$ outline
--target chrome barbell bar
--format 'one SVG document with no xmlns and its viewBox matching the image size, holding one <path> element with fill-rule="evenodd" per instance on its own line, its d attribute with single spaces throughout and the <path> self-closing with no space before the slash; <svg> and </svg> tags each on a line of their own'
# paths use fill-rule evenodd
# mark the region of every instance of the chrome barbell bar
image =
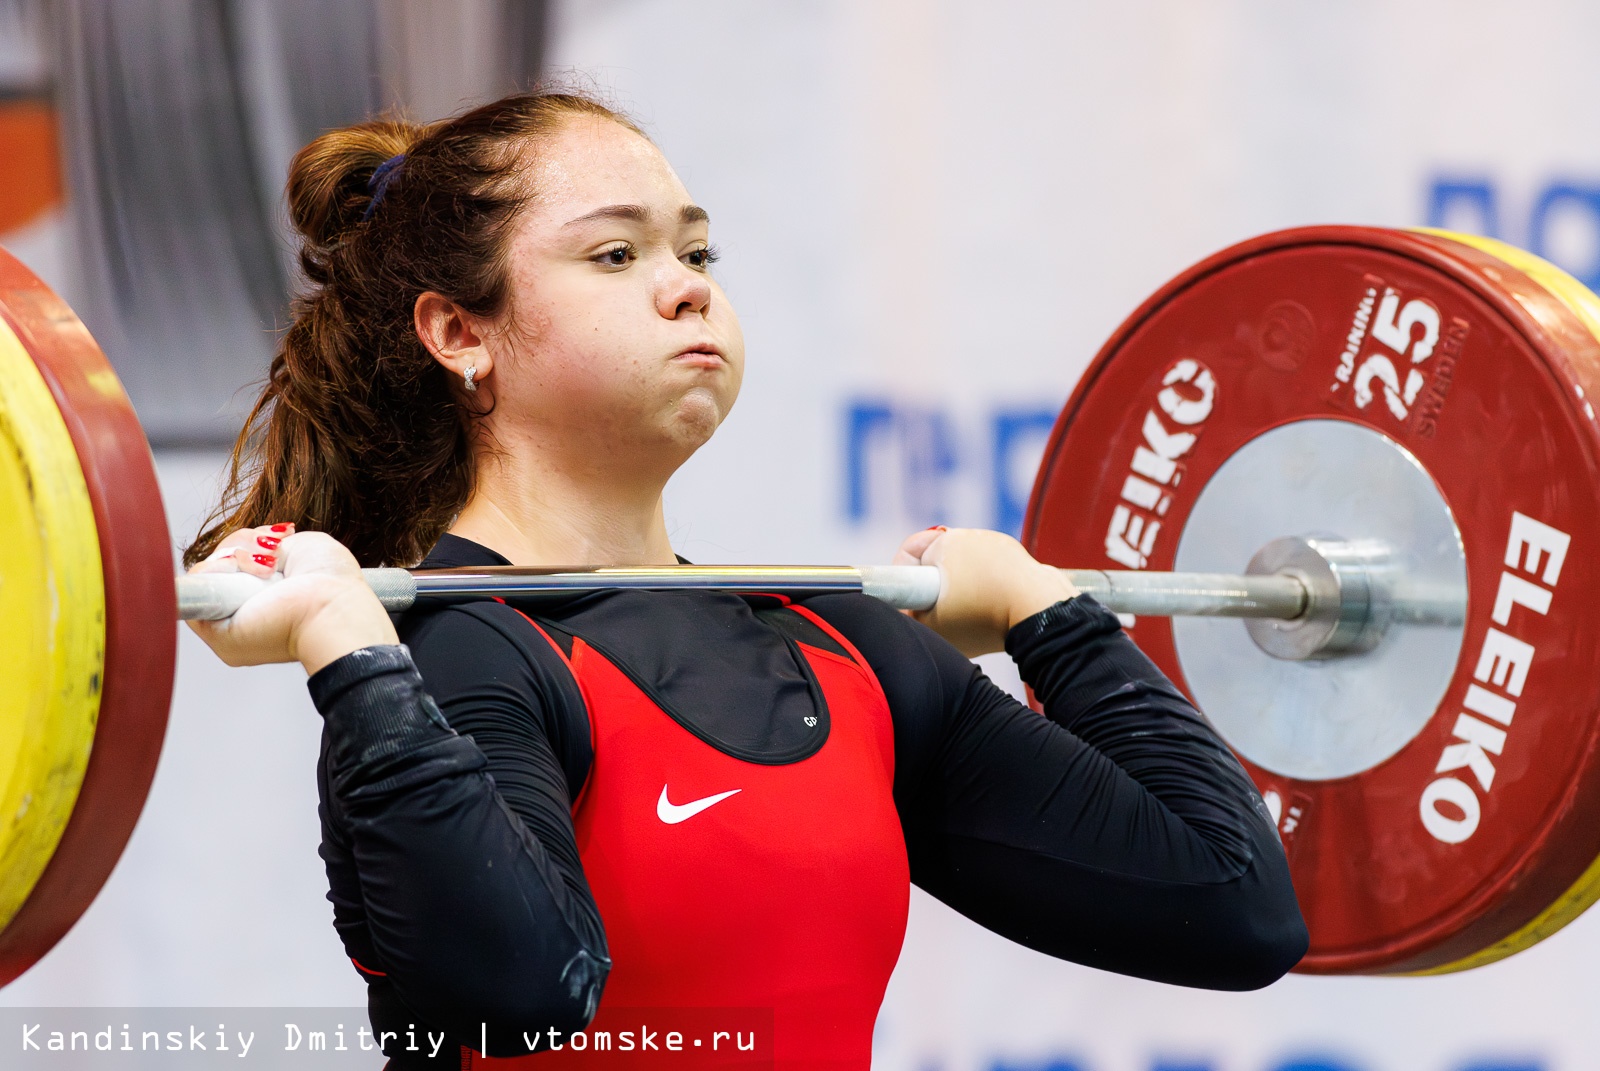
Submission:
<svg viewBox="0 0 1600 1071">
<path fill-rule="evenodd" d="M 1073 586 L 1121 615 L 1241 617 L 1255 645 L 1277 659 L 1304 661 L 1360 654 L 1377 646 L 1392 624 L 1459 626 L 1465 618 L 1465 589 L 1431 590 L 1410 583 L 1388 547 L 1372 541 L 1350 541 L 1311 536 L 1276 539 L 1256 554 L 1245 574 L 1062 569 Z M 546 569 L 510 566 L 434 570 L 364 569 L 361 573 L 389 612 L 401 612 L 418 603 L 481 599 L 554 600 L 613 590 L 687 591 L 774 594 L 796 599 L 825 594 L 862 593 L 902 610 L 931 610 L 940 596 L 943 576 L 937 566 L 675 566 Z M 269 580 L 235 572 L 190 574 L 178 578 L 179 617 L 188 620 L 219 620 L 231 616 L 245 601 L 282 577 Z"/>
</svg>

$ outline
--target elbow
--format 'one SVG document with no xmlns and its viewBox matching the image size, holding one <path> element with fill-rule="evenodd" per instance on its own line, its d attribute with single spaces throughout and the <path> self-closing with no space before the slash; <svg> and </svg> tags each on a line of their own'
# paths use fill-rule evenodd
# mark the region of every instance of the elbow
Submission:
<svg viewBox="0 0 1600 1071">
<path fill-rule="evenodd" d="M 558 976 L 547 970 L 536 979 L 525 979 L 514 987 L 495 994 L 485 994 L 486 1006 L 493 1009 L 485 1024 L 490 1033 L 513 1034 L 520 1045 L 529 1044 L 521 1036 L 525 1031 L 532 1039 L 535 1031 L 569 1033 L 585 1029 L 595 1016 L 610 964 L 609 959 L 596 956 L 580 947 L 561 965 Z"/>
<path fill-rule="evenodd" d="M 1222 967 L 1207 987 L 1235 991 L 1259 990 L 1279 980 L 1302 960 L 1309 948 L 1309 933 L 1293 886 L 1289 866 L 1275 829 L 1256 827 L 1249 865 L 1228 887 L 1217 904 L 1225 945 L 1213 949 Z"/>
<path fill-rule="evenodd" d="M 1234 883 L 1224 915 L 1229 917 L 1220 928 L 1225 942 L 1213 950 L 1220 968 L 1208 987 L 1237 991 L 1258 990 L 1277 981 L 1297 965 L 1309 949 L 1309 934 L 1281 852 L 1257 852 L 1255 863 Z"/>
<path fill-rule="evenodd" d="M 1220 969 L 1208 987 L 1232 991 L 1247 991 L 1260 989 L 1275 983 L 1300 962 L 1309 947 L 1309 933 L 1292 894 L 1287 905 L 1275 905 L 1256 911 L 1236 933 L 1237 939 L 1221 957 Z"/>
<path fill-rule="evenodd" d="M 421 1017 L 439 1025 L 452 1039 L 475 1049 L 486 1042 L 488 1051 L 497 1054 L 523 1054 L 549 1048 L 551 1040 L 585 1029 L 595 1016 L 611 961 L 579 947 L 562 964 L 524 965 L 535 969 L 479 970 L 450 977 L 433 976 L 420 986 L 408 987 L 407 1002 Z"/>
</svg>

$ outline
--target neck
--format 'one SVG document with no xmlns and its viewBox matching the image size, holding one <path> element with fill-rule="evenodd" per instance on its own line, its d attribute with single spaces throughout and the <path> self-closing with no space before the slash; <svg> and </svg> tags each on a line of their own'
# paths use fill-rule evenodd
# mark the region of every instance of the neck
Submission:
<svg viewBox="0 0 1600 1071">
<path fill-rule="evenodd" d="M 606 473 L 575 473 L 561 466 L 526 464 L 526 457 L 509 466 L 490 457 L 479 463 L 475 491 L 449 531 L 498 552 L 516 566 L 604 566 L 677 564 L 665 526 L 661 482 L 625 483 Z"/>
</svg>

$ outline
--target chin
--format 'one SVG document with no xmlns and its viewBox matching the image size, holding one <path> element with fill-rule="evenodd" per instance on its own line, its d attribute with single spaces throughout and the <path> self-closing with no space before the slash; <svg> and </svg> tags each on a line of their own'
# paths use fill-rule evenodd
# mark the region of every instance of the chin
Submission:
<svg viewBox="0 0 1600 1071">
<path fill-rule="evenodd" d="M 711 392 L 701 389 L 696 389 L 689 392 L 681 399 L 672 415 L 670 432 L 675 440 L 692 451 L 710 439 L 726 415 L 726 407 Z"/>
</svg>

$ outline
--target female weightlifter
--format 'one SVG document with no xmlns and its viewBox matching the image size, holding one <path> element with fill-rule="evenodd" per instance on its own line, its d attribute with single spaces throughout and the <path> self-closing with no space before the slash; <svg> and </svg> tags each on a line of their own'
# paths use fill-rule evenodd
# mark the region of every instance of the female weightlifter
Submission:
<svg viewBox="0 0 1600 1071">
<path fill-rule="evenodd" d="M 233 459 L 229 494 L 185 556 L 192 568 L 284 575 L 225 622 L 191 624 L 229 664 L 300 660 L 325 726 L 319 772 L 324 857 L 338 935 L 369 989 L 371 1017 L 394 1067 L 458 1065 L 562 1046 L 533 1066 L 567 1058 L 590 1017 L 614 1009 L 757 1009 L 767 1015 L 778 1067 L 867 1068 L 874 1021 L 903 937 L 911 882 L 993 931 L 1059 958 L 1174 984 L 1243 990 L 1270 984 L 1301 957 L 1308 941 L 1273 824 L 1249 779 L 1205 721 L 1119 630 L 1118 620 L 1000 533 L 934 529 L 907 538 L 895 560 L 942 566 L 945 586 L 937 607 L 915 621 L 864 596 L 831 595 L 797 603 L 756 595 L 618 592 L 536 607 L 485 600 L 407 612 L 396 626 L 358 576 L 358 566 L 674 564 L 661 504 L 664 484 L 724 420 L 739 390 L 745 354 L 739 324 L 713 273 L 707 221 L 655 145 L 628 119 L 579 94 L 514 95 L 436 125 L 375 121 L 322 135 L 295 157 L 287 191 L 308 284 Z M 1005 648 L 1044 706 L 1042 717 L 995 687 L 965 656 Z M 728 1059 L 729 1040 L 707 1037 L 683 1067 Z M 434 1064 L 407 1042 L 436 1033 L 449 1041 Z"/>
</svg>

